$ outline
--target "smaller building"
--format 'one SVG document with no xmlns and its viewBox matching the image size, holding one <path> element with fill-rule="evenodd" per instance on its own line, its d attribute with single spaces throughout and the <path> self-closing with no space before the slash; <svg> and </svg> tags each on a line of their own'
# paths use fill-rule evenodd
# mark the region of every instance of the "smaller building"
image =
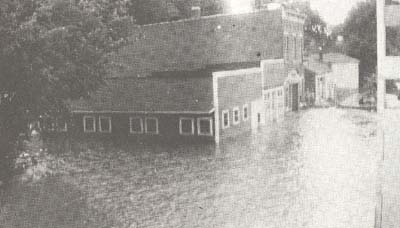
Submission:
<svg viewBox="0 0 400 228">
<path fill-rule="evenodd" d="M 305 94 L 304 98 L 307 105 L 311 105 L 322 106 L 326 105 L 329 101 L 333 101 L 335 96 L 335 84 L 332 78 L 332 72 L 328 65 L 318 61 L 304 62 L 305 72 Z"/>
<path fill-rule="evenodd" d="M 335 98 L 337 101 L 341 101 L 351 95 L 359 93 L 359 86 L 360 82 L 359 77 L 359 60 L 340 53 L 327 53 L 322 55 L 313 55 L 309 58 L 309 62 L 318 62 L 326 64 L 330 68 L 331 72 L 331 83 L 333 83 L 335 88 Z"/>
<path fill-rule="evenodd" d="M 265 60 L 261 61 L 261 67 L 263 74 L 263 97 L 265 108 L 266 121 L 276 121 L 281 120 L 286 112 L 295 111 L 299 109 L 301 97 L 303 96 L 303 90 L 304 78 L 301 72 L 293 68 L 288 67 L 284 59 L 273 59 L 269 60 Z"/>
</svg>

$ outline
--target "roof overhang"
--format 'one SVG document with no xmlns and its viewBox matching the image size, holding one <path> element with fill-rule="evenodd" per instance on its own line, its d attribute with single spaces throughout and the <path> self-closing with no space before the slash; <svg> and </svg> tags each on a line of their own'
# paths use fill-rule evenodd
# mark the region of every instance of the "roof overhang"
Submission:
<svg viewBox="0 0 400 228">
<path fill-rule="evenodd" d="M 78 110 L 70 111 L 74 114 L 190 114 L 194 115 L 209 114 L 213 113 L 215 110 L 215 108 L 212 109 L 208 111 L 113 111 L 109 110 L 95 111 L 82 110 Z"/>
</svg>

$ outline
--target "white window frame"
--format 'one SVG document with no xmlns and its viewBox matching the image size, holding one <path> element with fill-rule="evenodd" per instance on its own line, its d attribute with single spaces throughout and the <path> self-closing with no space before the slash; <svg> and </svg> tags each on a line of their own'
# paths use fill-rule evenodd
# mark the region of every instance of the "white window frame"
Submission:
<svg viewBox="0 0 400 228">
<path fill-rule="evenodd" d="M 240 116 L 240 111 L 239 107 L 234 107 L 233 110 L 233 123 L 234 125 L 238 125 L 240 122 L 240 118 L 241 114 Z M 236 117 L 235 113 L 236 112 L 238 113 L 237 117 L 238 117 L 236 122 L 235 117 Z"/>
<path fill-rule="evenodd" d="M 145 120 L 145 133 L 147 134 L 151 134 L 155 135 L 159 134 L 159 122 L 157 117 L 146 117 Z M 156 122 L 156 131 L 154 132 L 149 132 L 148 130 L 147 121 L 149 120 L 155 120 Z"/>
<path fill-rule="evenodd" d="M 180 117 L 179 120 L 179 131 L 180 135 L 194 135 L 195 130 L 194 119 L 195 118 L 184 117 Z M 187 121 L 185 120 L 191 121 L 191 124 L 192 128 L 190 133 L 185 132 L 181 131 L 183 130 L 182 127 L 182 121 Z"/>
<path fill-rule="evenodd" d="M 249 119 L 249 110 L 248 106 L 249 108 L 248 104 L 244 104 L 243 107 L 242 115 L 243 121 L 248 121 Z M 246 110 L 247 116 L 246 118 L 245 116 L 245 111 L 243 110 Z"/>
<path fill-rule="evenodd" d="M 92 133 L 96 132 L 96 118 L 93 116 L 84 116 L 83 118 L 83 122 L 84 132 L 87 133 Z M 93 121 L 93 129 L 88 130 L 86 126 L 86 120 L 88 119 L 92 119 Z"/>
<path fill-rule="evenodd" d="M 223 110 L 222 113 L 222 129 L 225 129 L 230 127 L 230 114 L 229 110 Z M 224 117 L 226 113 L 227 115 L 227 125 L 225 125 L 225 119 Z"/>
<path fill-rule="evenodd" d="M 198 135 L 201 136 L 213 136 L 213 127 L 212 118 L 210 117 L 201 117 L 197 119 L 197 125 Z M 210 129 L 209 127 L 210 131 L 209 133 L 202 133 L 201 131 L 201 127 L 200 122 L 202 121 L 209 121 Z"/>
<path fill-rule="evenodd" d="M 143 120 L 141 117 L 130 117 L 129 119 L 129 123 L 130 133 L 133 134 L 142 134 L 144 133 L 144 129 Z M 140 123 L 141 131 L 133 131 L 132 128 L 132 120 L 135 120 L 136 119 L 140 120 Z"/>
<path fill-rule="evenodd" d="M 107 116 L 99 116 L 99 132 L 104 133 L 111 133 L 112 131 L 112 124 L 111 117 Z M 103 120 L 108 120 L 109 124 L 109 129 L 107 130 L 103 130 L 101 125 L 101 121 Z"/>
</svg>

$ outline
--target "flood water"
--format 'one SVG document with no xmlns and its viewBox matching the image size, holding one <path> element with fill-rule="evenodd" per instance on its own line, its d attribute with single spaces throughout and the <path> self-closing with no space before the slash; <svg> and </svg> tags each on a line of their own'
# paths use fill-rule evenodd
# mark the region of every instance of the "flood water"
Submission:
<svg viewBox="0 0 400 228">
<path fill-rule="evenodd" d="M 177 146 L 147 146 L 137 147 L 129 151 L 103 154 L 87 153 L 68 160 L 82 169 L 68 179 L 88 193 L 88 199 L 92 206 L 106 213 L 116 223 L 115 227 L 154 227 L 249 228 L 289 228 L 294 227 L 321 228 L 340 228 L 373 227 L 375 217 L 376 195 L 377 150 L 375 114 L 364 111 L 329 108 L 309 110 L 291 114 L 282 122 L 268 124 L 253 135 L 246 135 L 226 141 L 217 147 L 213 145 Z"/>
</svg>

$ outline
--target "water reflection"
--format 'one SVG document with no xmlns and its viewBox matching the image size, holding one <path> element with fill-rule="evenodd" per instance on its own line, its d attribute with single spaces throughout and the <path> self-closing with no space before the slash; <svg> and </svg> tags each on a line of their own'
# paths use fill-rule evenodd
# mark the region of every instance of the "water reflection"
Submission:
<svg viewBox="0 0 400 228">
<path fill-rule="evenodd" d="M 79 185 L 92 194 L 92 203 L 98 208 L 102 208 L 123 227 L 128 227 L 136 221 L 142 227 L 255 227 L 336 227 L 372 227 L 374 220 L 376 168 L 375 133 L 376 126 L 373 114 L 364 111 L 329 109 L 317 109 L 289 115 L 282 123 L 271 123 L 253 135 L 248 134 L 234 139 L 225 141 L 217 147 L 213 145 L 173 146 L 146 146 L 136 147 L 130 151 L 116 153 L 108 158 L 113 165 L 108 169 L 96 168 L 95 172 L 82 172 L 78 174 Z M 83 167 L 93 167 L 88 161 L 94 159 L 83 159 L 79 157 L 79 164 Z"/>
</svg>

